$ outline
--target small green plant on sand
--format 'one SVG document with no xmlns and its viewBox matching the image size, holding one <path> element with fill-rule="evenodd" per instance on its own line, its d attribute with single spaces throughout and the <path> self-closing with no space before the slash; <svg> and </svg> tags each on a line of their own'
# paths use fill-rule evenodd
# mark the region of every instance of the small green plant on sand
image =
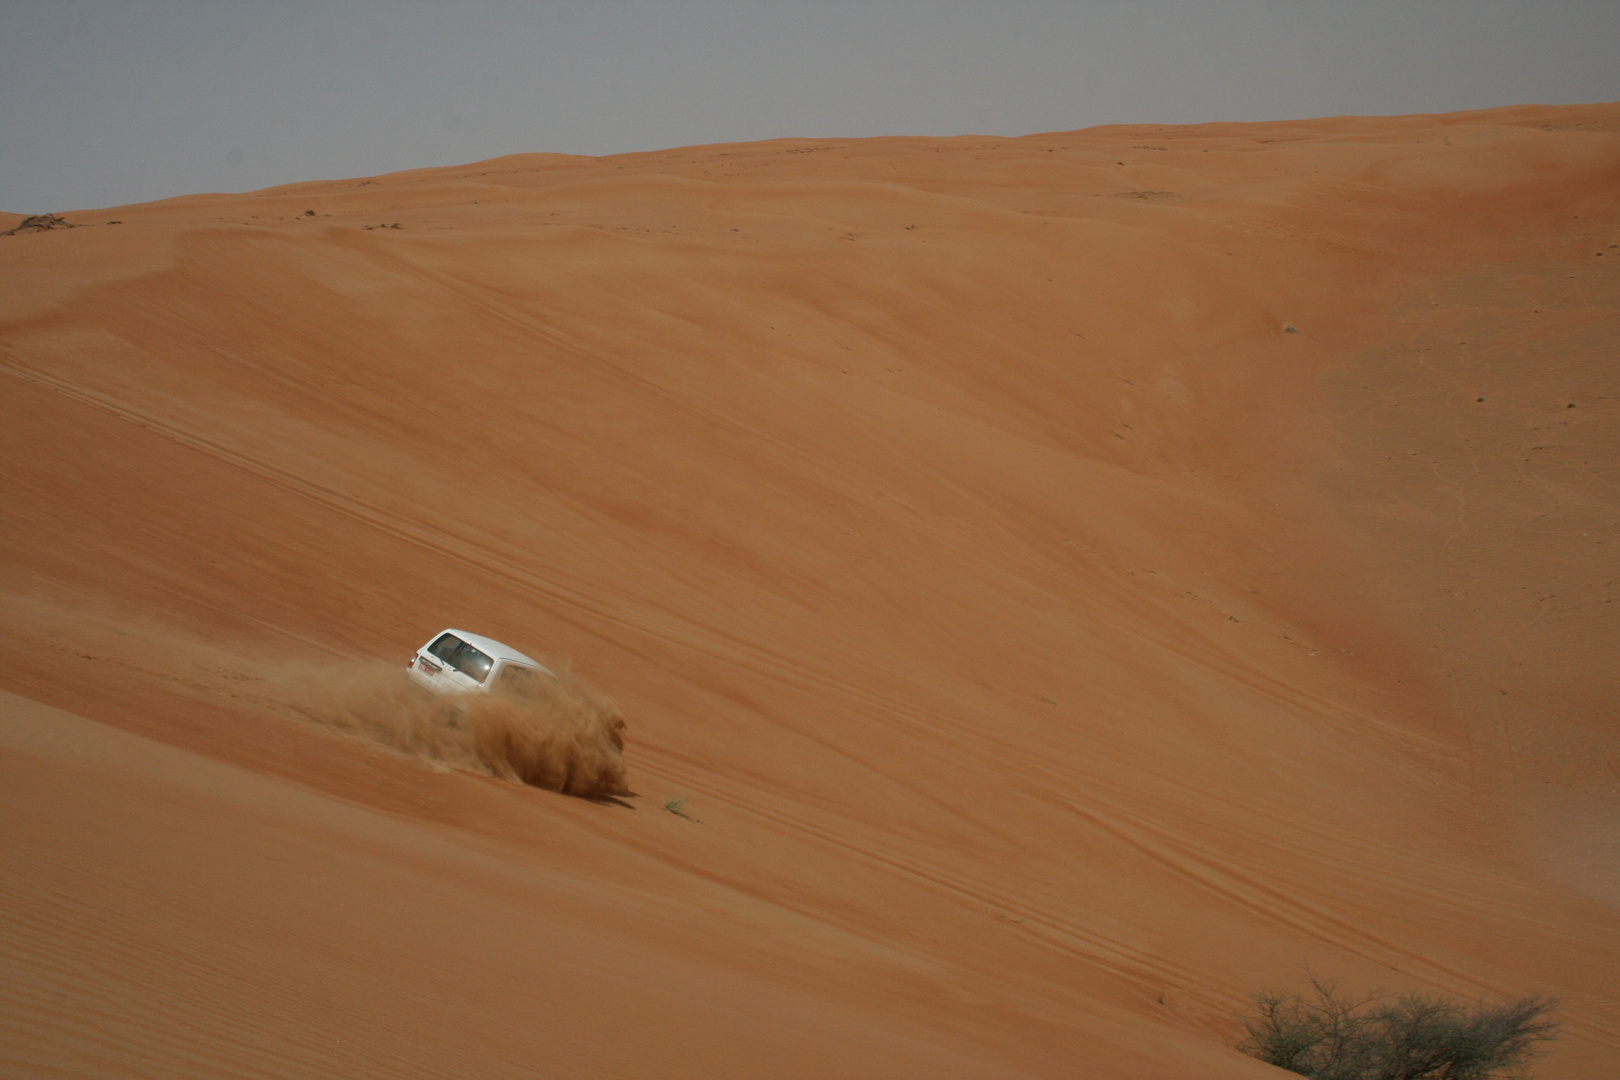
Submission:
<svg viewBox="0 0 1620 1080">
<path fill-rule="evenodd" d="M 664 804 L 663 808 L 669 812 L 690 821 L 697 821 L 686 813 L 684 809 L 687 801 L 687 797 L 672 797 Z"/>
<path fill-rule="evenodd" d="M 1335 985 L 1312 977 L 1309 993 L 1264 991 L 1253 996 L 1254 1011 L 1243 1019 L 1249 1035 L 1237 1048 L 1261 1060 L 1315 1080 L 1490 1080 L 1521 1075 L 1540 1045 L 1556 1036 L 1555 1001 L 1538 996 L 1470 1007 L 1446 999 L 1411 993 L 1394 996 L 1374 995 L 1354 1000 L 1341 997 Z"/>
</svg>

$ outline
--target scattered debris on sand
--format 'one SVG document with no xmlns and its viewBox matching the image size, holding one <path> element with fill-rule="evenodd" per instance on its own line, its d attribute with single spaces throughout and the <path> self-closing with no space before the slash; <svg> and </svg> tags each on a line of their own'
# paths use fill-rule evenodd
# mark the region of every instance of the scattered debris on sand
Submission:
<svg viewBox="0 0 1620 1080">
<path fill-rule="evenodd" d="M 12 229 L 0 234 L 4 236 L 10 236 L 18 233 L 44 231 L 54 229 L 78 227 L 58 215 L 50 214 L 27 216 L 22 222 Z"/>
</svg>

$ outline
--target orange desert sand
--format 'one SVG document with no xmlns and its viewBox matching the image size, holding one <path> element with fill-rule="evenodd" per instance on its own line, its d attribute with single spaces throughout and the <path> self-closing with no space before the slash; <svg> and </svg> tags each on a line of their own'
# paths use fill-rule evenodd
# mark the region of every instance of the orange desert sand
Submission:
<svg viewBox="0 0 1620 1080">
<path fill-rule="evenodd" d="M 0 634 L 0 1074 L 10 1077 L 1262 1078 L 1281 1074 L 1233 1049 L 1248 994 L 1324 975 L 1353 990 L 1559 997 L 1564 1031 L 1535 1067 L 1542 1078 L 1614 1078 L 1620 1063 L 1620 104 L 1279 123 L 1111 127 L 1040 136 L 779 141 L 597 158 L 542 155 L 62 215 L 75 227 L 0 237 Z M 592 801 L 516 784 L 338 721 L 356 694 L 389 721 L 409 653 L 444 626 L 462 626 L 560 663 L 624 715 L 627 799 Z"/>
</svg>

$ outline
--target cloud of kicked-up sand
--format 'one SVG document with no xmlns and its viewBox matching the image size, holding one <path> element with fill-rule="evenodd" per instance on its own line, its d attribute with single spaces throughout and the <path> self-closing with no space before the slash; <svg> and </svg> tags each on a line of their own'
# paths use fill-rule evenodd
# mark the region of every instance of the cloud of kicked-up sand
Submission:
<svg viewBox="0 0 1620 1080">
<path fill-rule="evenodd" d="M 442 698 L 413 684 L 396 665 L 377 662 L 358 662 L 290 671 L 268 681 L 281 684 L 276 695 L 303 720 L 361 738 L 428 765 L 460 769 L 586 798 L 628 795 L 623 754 L 625 721 L 615 706 L 564 667 L 554 680 L 543 680 L 528 694 L 468 694 Z"/>
<path fill-rule="evenodd" d="M 55 657 L 78 664 L 88 661 L 122 681 L 155 685 L 236 710 L 301 721 L 381 747 L 433 768 L 453 768 L 586 798 L 629 795 L 623 751 L 626 723 L 618 708 L 565 665 L 553 663 L 554 679 L 540 681 L 524 696 L 469 694 L 442 698 L 412 683 L 401 666 L 380 661 L 354 660 L 322 665 L 296 661 L 261 662 L 172 628 L 125 615 L 112 617 L 10 592 L 0 592 L 0 650 Z"/>
</svg>

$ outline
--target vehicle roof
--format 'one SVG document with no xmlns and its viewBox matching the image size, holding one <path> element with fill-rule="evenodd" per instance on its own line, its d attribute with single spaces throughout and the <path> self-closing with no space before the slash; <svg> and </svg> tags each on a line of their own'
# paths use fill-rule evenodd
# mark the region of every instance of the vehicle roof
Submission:
<svg viewBox="0 0 1620 1080">
<path fill-rule="evenodd" d="M 443 633 L 449 633 L 474 646 L 496 660 L 512 660 L 545 670 L 538 661 L 500 642 L 490 638 L 457 629 L 451 628 L 434 635 L 429 642 L 436 641 Z"/>
</svg>

